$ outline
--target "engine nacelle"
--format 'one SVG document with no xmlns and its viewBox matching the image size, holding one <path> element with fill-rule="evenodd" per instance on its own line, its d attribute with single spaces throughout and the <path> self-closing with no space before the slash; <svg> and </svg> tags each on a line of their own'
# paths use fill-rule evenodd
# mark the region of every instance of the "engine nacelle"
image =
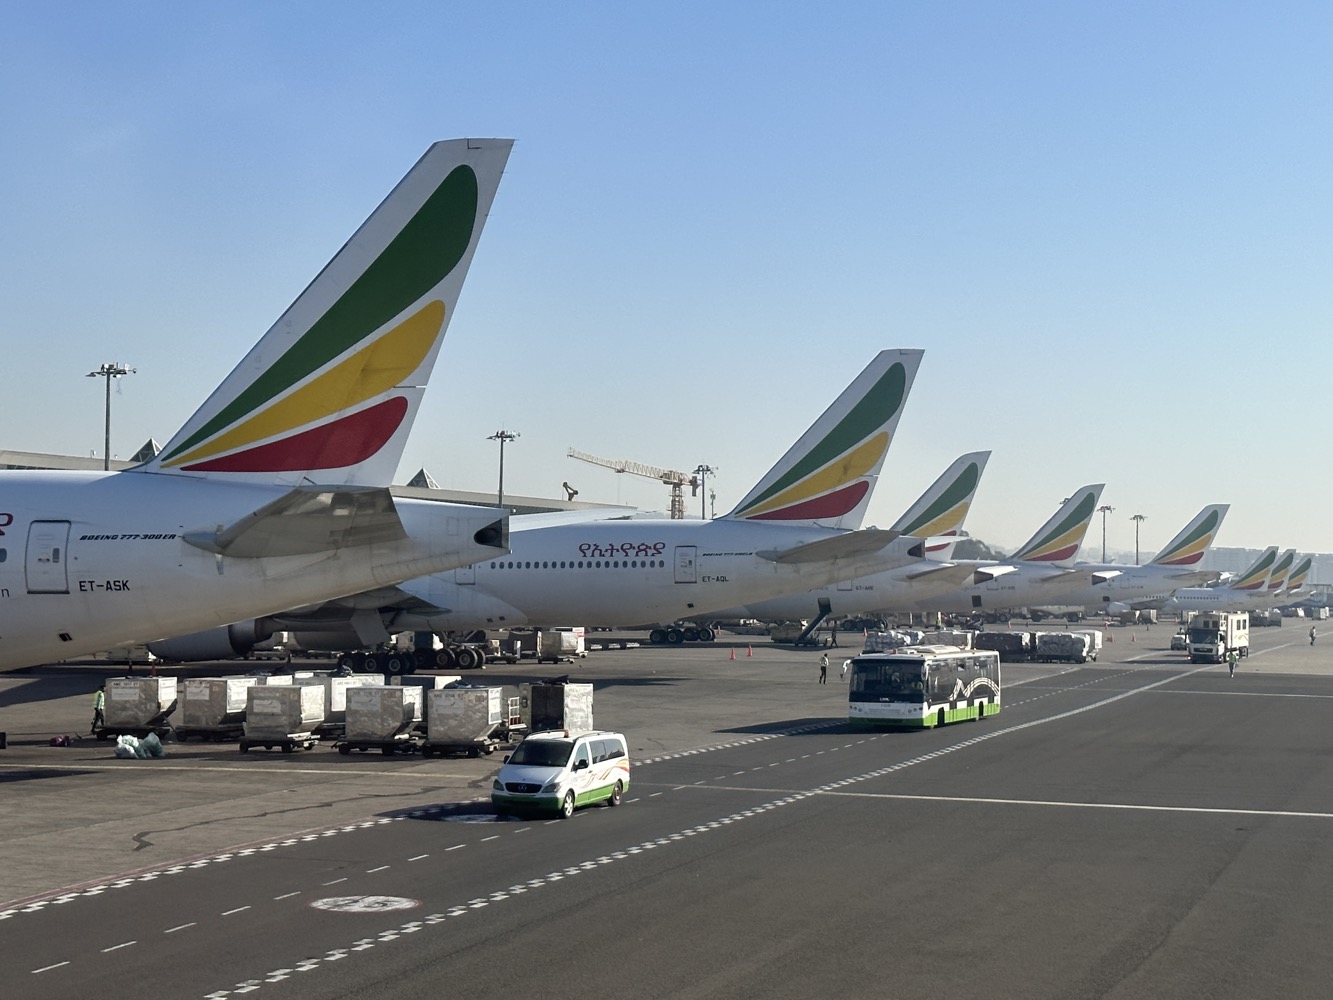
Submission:
<svg viewBox="0 0 1333 1000">
<path fill-rule="evenodd" d="M 249 620 L 188 635 L 147 643 L 150 652 L 165 660 L 183 662 L 237 658 L 247 656 L 258 644 L 272 637 L 273 630 L 254 620 Z"/>
</svg>

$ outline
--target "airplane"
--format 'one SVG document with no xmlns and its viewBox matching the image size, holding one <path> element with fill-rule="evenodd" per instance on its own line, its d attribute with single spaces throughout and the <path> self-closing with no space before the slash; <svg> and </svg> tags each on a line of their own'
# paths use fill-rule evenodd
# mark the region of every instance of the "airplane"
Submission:
<svg viewBox="0 0 1333 1000">
<path fill-rule="evenodd" d="M 695 617 L 708 621 L 747 618 L 770 622 L 808 620 L 812 631 L 824 617 L 878 612 L 899 606 L 904 594 L 918 596 L 952 590 L 974 575 L 970 564 L 961 567 L 948 559 L 968 512 L 991 452 L 979 452 L 962 455 L 945 471 L 891 528 L 900 534 L 927 538 L 927 562 L 903 566 L 801 592 L 721 610 L 715 610 Z"/>
<path fill-rule="evenodd" d="M 441 634 L 529 625 L 623 626 L 648 621 L 670 621 L 710 609 L 739 605 L 855 577 L 886 566 L 917 561 L 924 553 L 923 540 L 894 530 L 859 529 L 923 354 L 918 350 L 882 351 L 728 515 L 710 520 L 629 519 L 563 524 L 512 518 L 509 555 L 346 598 L 151 646 L 159 655 L 177 660 L 246 653 L 246 645 L 280 630 L 341 633 L 344 648 L 387 642 L 392 632 L 419 631 Z"/>
<path fill-rule="evenodd" d="M 1312 568 L 1313 556 L 1304 556 L 1288 576 L 1285 587 L 1280 596 L 1283 601 L 1289 600 L 1296 595 L 1303 592 Z"/>
<path fill-rule="evenodd" d="M 1187 611 L 1215 610 L 1220 611 L 1245 611 L 1267 606 L 1267 583 L 1271 580 L 1277 565 L 1277 546 L 1269 546 L 1244 572 L 1226 582 L 1210 587 L 1190 587 L 1177 589 L 1162 604 L 1162 610 Z M 1281 574 L 1285 580 L 1286 569 Z M 1294 549 L 1289 555 L 1294 558 Z M 1291 558 L 1287 558 L 1289 568 Z"/>
<path fill-rule="evenodd" d="M 907 603 L 895 610 L 934 611 L 957 613 L 1004 610 L 1023 606 L 1031 600 L 1049 598 L 1051 584 L 1065 579 L 1073 572 L 1074 560 L 1096 509 L 1104 484 L 1093 484 L 1075 490 L 1025 544 L 1006 561 L 958 560 L 958 565 L 969 567 L 971 580 L 942 594 L 932 596 L 910 595 Z"/>
<path fill-rule="evenodd" d="M 435 143 L 156 457 L 119 472 L 6 471 L 0 474 L 0 669 L 9 670 L 221 625 L 466 564 L 508 551 L 508 518 L 501 509 L 394 499 L 388 491 L 510 152 L 513 140 L 462 139 Z"/>
<path fill-rule="evenodd" d="M 1288 549 L 1279 559 L 1276 546 L 1270 546 L 1242 573 L 1221 586 L 1182 588 L 1174 592 L 1163 606 L 1165 610 L 1186 611 L 1218 611 L 1237 612 L 1269 609 L 1277 604 L 1295 557 L 1295 549 Z"/>
<path fill-rule="evenodd" d="M 1147 564 L 1136 566 L 1094 563 L 1076 563 L 1073 571 L 1063 580 L 1053 584 L 1051 599 L 1027 603 L 1028 607 L 1079 607 L 1095 612 L 1107 611 L 1112 604 L 1131 609 L 1159 607 L 1177 588 L 1215 581 L 1221 575 L 1213 571 L 1190 569 L 1198 564 L 1215 538 L 1229 508 L 1228 504 L 1214 504 L 1206 507 Z"/>
</svg>

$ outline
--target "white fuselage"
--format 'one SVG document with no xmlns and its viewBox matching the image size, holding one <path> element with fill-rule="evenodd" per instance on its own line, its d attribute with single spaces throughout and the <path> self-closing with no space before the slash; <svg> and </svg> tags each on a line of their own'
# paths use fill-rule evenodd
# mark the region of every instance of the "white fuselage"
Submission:
<svg viewBox="0 0 1333 1000">
<path fill-rule="evenodd" d="M 1135 608 L 1160 607 L 1181 587 L 1210 578 L 1207 572 L 1193 571 L 1177 566 L 1156 565 L 1130 566 L 1095 564 L 1076 564 L 1074 573 L 1067 579 L 1051 586 L 1052 599 L 1036 603 L 1040 605 L 1073 606 L 1096 612 L 1118 603 Z M 1116 573 L 1108 580 L 1096 580 L 1096 573 Z"/>
<path fill-rule="evenodd" d="M 1227 587 L 1189 587 L 1176 590 L 1164 604 L 1165 610 L 1180 611 L 1205 611 L 1238 612 L 1269 609 L 1277 605 L 1279 592 L 1271 592 L 1264 588 L 1249 590 L 1240 590 Z"/>
<path fill-rule="evenodd" d="M 1003 611 L 1035 605 L 1056 603 L 1049 598 L 1056 593 L 1057 582 L 1063 581 L 1068 571 L 1047 562 L 1016 562 L 1012 563 L 977 563 L 980 570 L 999 565 L 1013 566 L 1013 571 L 1004 573 L 984 582 L 953 589 L 930 598 L 914 601 L 910 610 L 964 614 L 975 611 Z"/>
<path fill-rule="evenodd" d="M 432 610 L 400 611 L 389 625 L 389 630 L 426 629 L 439 631 L 524 625 L 624 626 L 676 620 L 831 583 L 883 567 L 917 561 L 907 550 L 919 547 L 920 539 L 901 537 L 875 553 L 807 562 L 783 563 L 762 555 L 848 534 L 834 529 L 721 519 L 712 521 L 654 520 L 607 521 L 536 528 L 511 534 L 511 553 L 447 575 L 438 574 L 403 585 L 403 589 L 432 605 Z"/>
<path fill-rule="evenodd" d="M 7 472 L 0 476 L 0 669 L 11 669 L 96 652 L 117 644 L 147 642 L 342 596 L 471 562 L 497 549 L 475 543 L 473 535 L 502 516 L 499 510 L 398 499 L 395 505 L 407 537 L 391 541 L 328 547 L 306 555 L 247 558 L 219 555 L 185 542 L 184 534 L 232 525 L 288 492 L 286 488 L 152 473 Z"/>
</svg>

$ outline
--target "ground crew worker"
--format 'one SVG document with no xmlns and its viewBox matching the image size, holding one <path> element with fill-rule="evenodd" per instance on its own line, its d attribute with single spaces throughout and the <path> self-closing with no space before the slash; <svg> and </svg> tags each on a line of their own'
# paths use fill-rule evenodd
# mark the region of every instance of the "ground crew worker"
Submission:
<svg viewBox="0 0 1333 1000">
<path fill-rule="evenodd" d="M 94 695 L 94 715 L 91 727 L 91 734 L 95 734 L 98 728 L 105 725 L 104 713 L 105 699 L 105 684 L 102 684 Z"/>
<path fill-rule="evenodd" d="M 1238 657 L 1236 650 L 1232 648 L 1227 655 L 1227 660 L 1229 668 L 1229 676 L 1234 677 L 1234 673 L 1237 665 Z"/>
<path fill-rule="evenodd" d="M 820 670 L 819 675 L 819 683 L 824 684 L 826 682 L 829 659 L 828 653 L 824 652 L 821 656 L 819 663 Z"/>
<path fill-rule="evenodd" d="M 1309 633 L 1310 644 L 1314 646 L 1317 635 L 1316 627 L 1312 625 L 1310 628 Z"/>
</svg>

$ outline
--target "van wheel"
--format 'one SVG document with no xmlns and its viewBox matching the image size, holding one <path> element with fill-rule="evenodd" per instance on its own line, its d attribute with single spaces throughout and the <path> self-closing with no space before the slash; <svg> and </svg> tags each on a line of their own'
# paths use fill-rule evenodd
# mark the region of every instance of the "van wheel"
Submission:
<svg viewBox="0 0 1333 1000">
<path fill-rule="evenodd" d="M 575 808 L 575 793 L 571 790 L 566 792 L 559 809 L 559 817 L 565 819 L 569 818 L 573 815 Z"/>
<path fill-rule="evenodd" d="M 623 783 L 617 780 L 607 801 L 608 805 L 614 807 L 622 804 L 623 798 Z"/>
</svg>

